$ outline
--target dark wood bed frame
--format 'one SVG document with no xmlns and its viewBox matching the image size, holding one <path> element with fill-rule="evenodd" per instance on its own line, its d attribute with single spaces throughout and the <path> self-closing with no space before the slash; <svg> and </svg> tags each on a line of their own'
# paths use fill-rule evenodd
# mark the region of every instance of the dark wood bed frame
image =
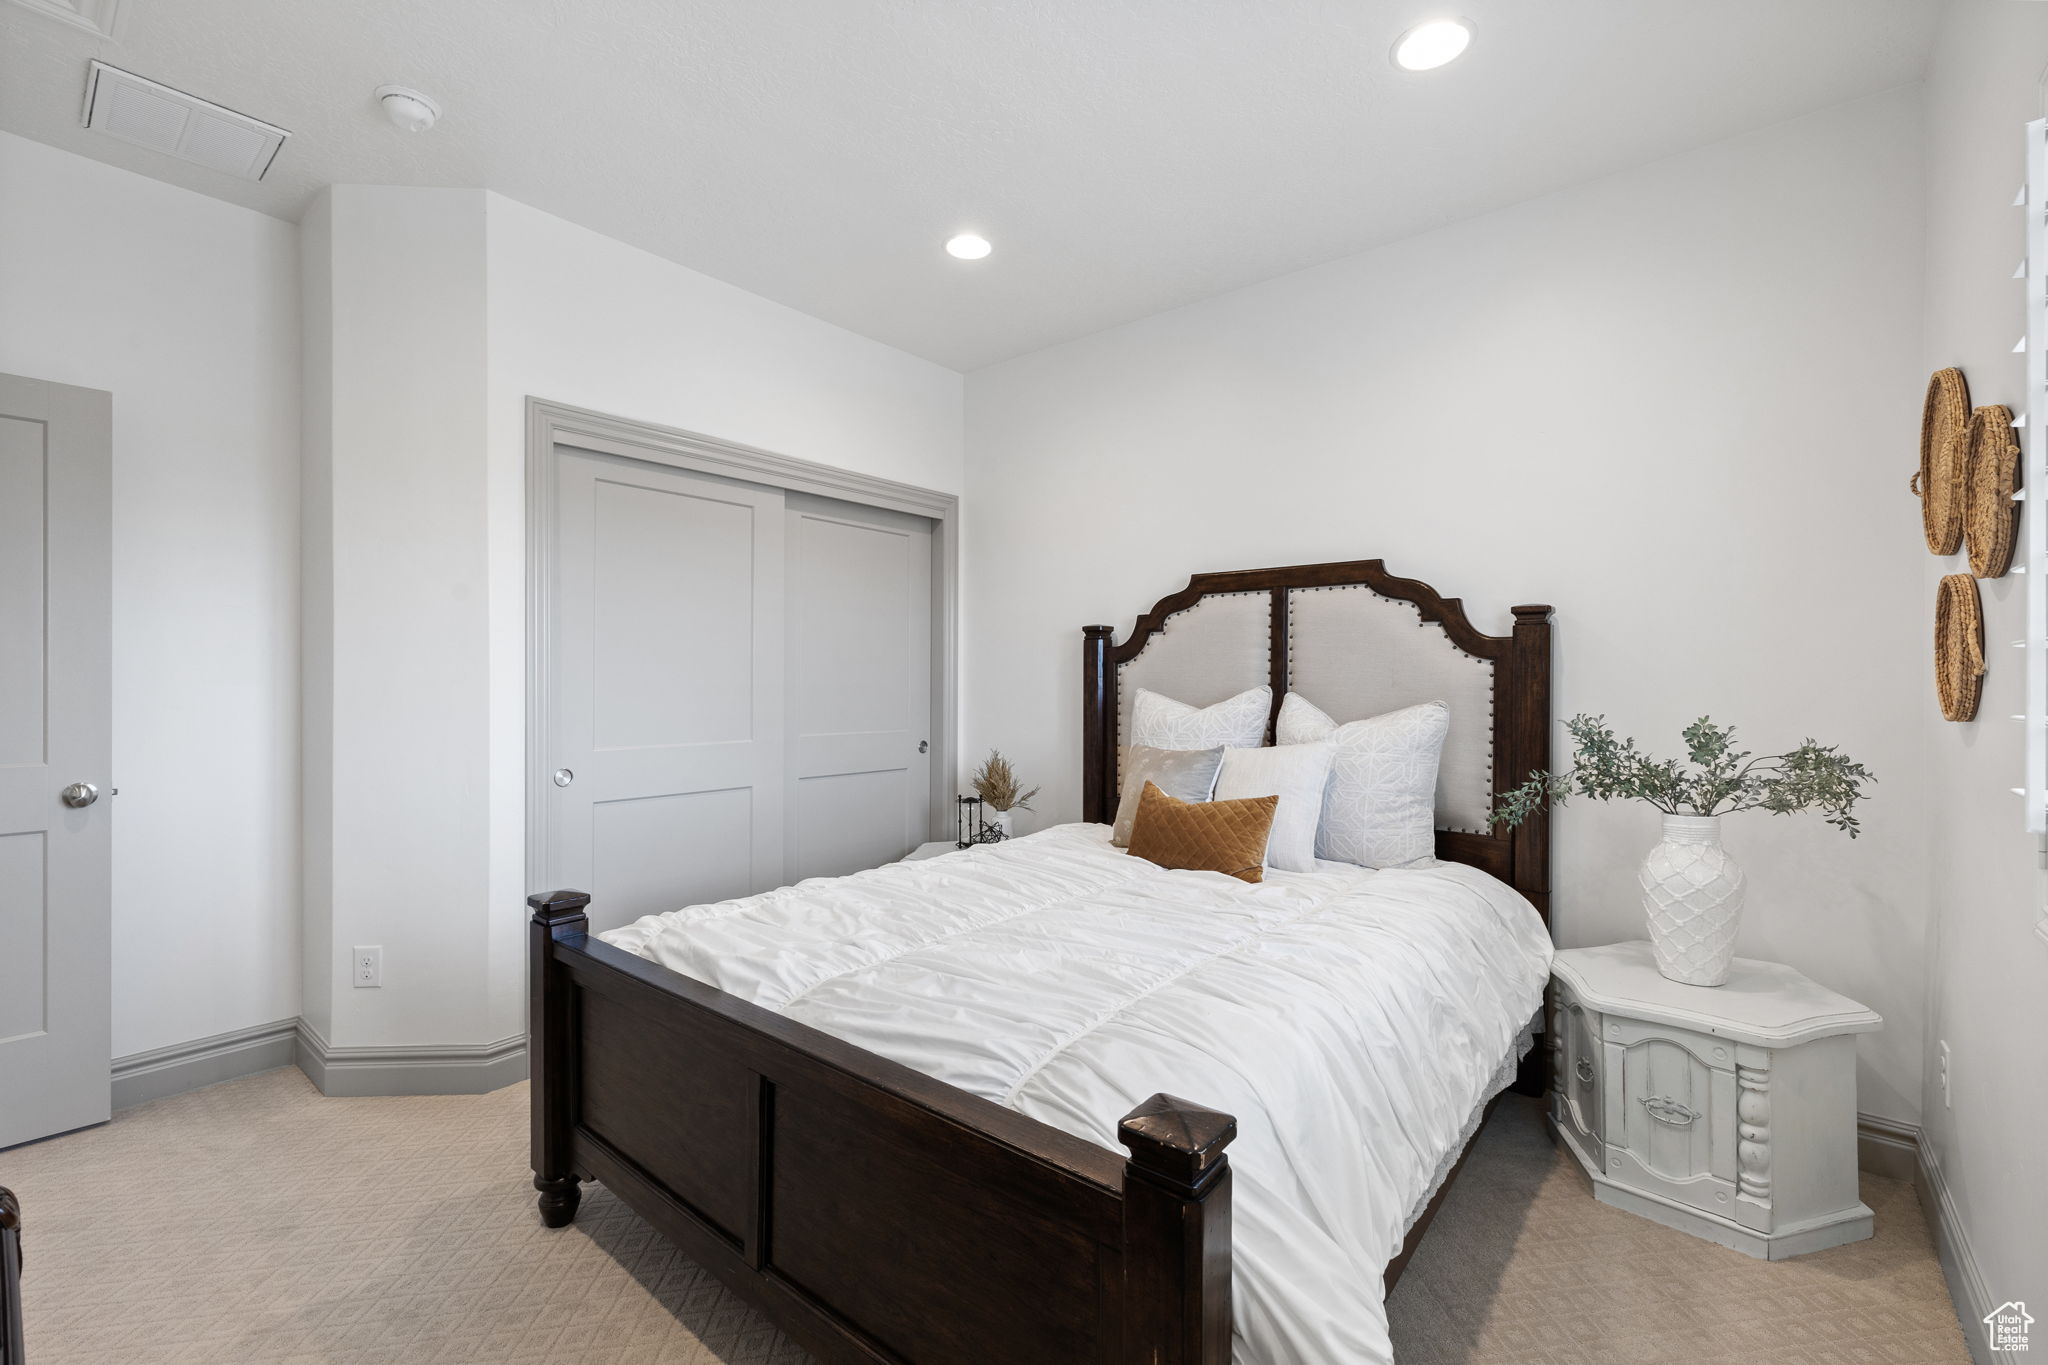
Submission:
<svg viewBox="0 0 2048 1365">
<path fill-rule="evenodd" d="M 0 1186 L 0 1365 L 25 1365 L 24 1326 L 20 1294 L 21 1256 L 19 1201 L 11 1190 Z"/>
<path fill-rule="evenodd" d="M 543 1223 L 561 1228 L 575 1217 L 582 1179 L 597 1180 L 827 1365 L 1227 1365 L 1231 1355 L 1230 1116 L 1158 1094 L 1120 1121 L 1121 1156 L 600 941 L 588 933 L 587 894 L 565 890 L 530 897 L 532 1158 Z M 1115 673 L 1172 614 L 1213 593 L 1270 590 L 1281 608 L 1288 588 L 1357 584 L 1413 604 L 1464 651 L 1495 663 L 1494 792 L 1548 763 L 1549 607 L 1517 607 L 1511 636 L 1489 637 L 1472 628 L 1458 601 L 1364 561 L 1199 575 L 1140 618 L 1130 639 L 1114 646 L 1109 626 L 1084 628 L 1084 816 L 1110 819 L 1117 721 Z M 1510 834 L 1438 833 L 1438 856 L 1476 865 L 1516 887 L 1547 916 L 1547 832 L 1540 816 Z M 1286 688 L 1287 612 L 1273 611 L 1275 706 Z M 1438 1193 L 1386 1272 L 1390 1289 L 1444 1195 Z"/>
</svg>

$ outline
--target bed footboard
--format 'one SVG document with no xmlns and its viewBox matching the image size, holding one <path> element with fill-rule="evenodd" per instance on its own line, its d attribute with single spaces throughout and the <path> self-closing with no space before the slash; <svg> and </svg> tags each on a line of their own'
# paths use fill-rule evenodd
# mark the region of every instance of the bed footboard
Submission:
<svg viewBox="0 0 2048 1365">
<path fill-rule="evenodd" d="M 574 1219 L 582 1180 L 596 1179 L 828 1365 L 1047 1365 L 1228 1365 L 1231 1341 L 1230 1116 L 1158 1094 L 1120 1122 L 1127 1159 L 601 942 L 587 934 L 587 894 L 561 891 L 530 898 L 532 1153 L 542 1221 L 557 1228 Z"/>
</svg>

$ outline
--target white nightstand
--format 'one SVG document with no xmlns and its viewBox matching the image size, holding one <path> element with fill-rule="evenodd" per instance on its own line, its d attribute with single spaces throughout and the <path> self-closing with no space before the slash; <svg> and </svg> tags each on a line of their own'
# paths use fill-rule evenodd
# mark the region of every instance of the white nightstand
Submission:
<svg viewBox="0 0 2048 1365">
<path fill-rule="evenodd" d="M 1601 1201 L 1760 1258 L 1781 1259 L 1872 1236 L 1872 1212 L 1859 1200 L 1856 1134 L 1856 1034 L 1880 1030 L 1881 1016 L 1781 965 L 1737 958 L 1725 985 L 1711 988 L 1675 983 L 1658 974 L 1646 941 L 1557 952 L 1551 1018 L 1553 1130 L 1586 1168 Z"/>
<path fill-rule="evenodd" d="M 960 850 L 956 841 L 950 839 L 922 844 L 898 861 L 908 862 L 924 860 Z"/>
</svg>

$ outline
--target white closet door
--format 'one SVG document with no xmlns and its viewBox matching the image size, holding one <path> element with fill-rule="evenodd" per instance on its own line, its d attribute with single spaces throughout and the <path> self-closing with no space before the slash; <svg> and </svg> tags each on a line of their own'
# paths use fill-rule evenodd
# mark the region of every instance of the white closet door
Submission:
<svg viewBox="0 0 2048 1365">
<path fill-rule="evenodd" d="M 790 880 L 849 873 L 898 859 L 930 837 L 932 526 L 923 518 L 793 493 L 788 495 L 788 746 L 787 871 Z"/>
<path fill-rule="evenodd" d="M 784 504 L 780 491 L 567 449 L 559 449 L 552 660 L 551 863 L 559 883 L 591 891 L 593 929 L 608 929 L 648 914 L 770 889 L 784 881 Z"/>
</svg>

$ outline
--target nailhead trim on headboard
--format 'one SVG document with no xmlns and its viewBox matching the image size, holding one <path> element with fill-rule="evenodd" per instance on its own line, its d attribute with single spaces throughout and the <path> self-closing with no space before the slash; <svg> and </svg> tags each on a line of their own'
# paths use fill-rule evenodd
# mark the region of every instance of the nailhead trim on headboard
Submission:
<svg viewBox="0 0 2048 1365">
<path fill-rule="evenodd" d="M 1114 683 L 1113 697 L 1114 715 L 1120 719 L 1124 713 L 1125 688 L 1124 670 L 1144 657 L 1157 639 L 1167 634 L 1173 621 L 1216 599 L 1234 597 L 1270 597 L 1270 593 L 1262 590 L 1211 593 L 1188 605 L 1169 613 L 1158 629 L 1148 635 L 1138 651 L 1128 659 L 1113 667 Z M 1117 753 L 1111 755 L 1113 790 L 1121 791 L 1120 751 L 1126 739 L 1120 735 Z M 1271 647 L 1269 635 L 1265 649 L 1266 673 L 1271 671 Z"/>
<path fill-rule="evenodd" d="M 1265 594 L 1278 601 L 1267 609 L 1267 680 L 1281 693 L 1296 676 L 1300 655 L 1293 646 L 1298 630 L 1316 628 L 1298 620 L 1292 592 L 1360 587 L 1377 597 L 1404 603 L 1417 613 L 1419 625 L 1437 626 L 1451 646 L 1488 671 L 1482 740 L 1493 770 L 1482 785 L 1485 802 L 1550 761 L 1550 607 L 1537 605 L 1516 606 L 1510 634 L 1488 635 L 1473 626 L 1458 599 L 1443 596 L 1423 582 L 1390 574 L 1380 560 L 1358 560 L 1194 575 L 1182 589 L 1161 599 L 1139 617 L 1120 645 L 1107 625 L 1084 627 L 1083 806 L 1086 819 L 1110 820 L 1116 804 L 1117 750 L 1128 683 L 1121 669 L 1144 655 L 1169 622 L 1210 597 Z M 1484 869 L 1511 883 L 1548 916 L 1548 818 L 1540 811 L 1513 830 L 1438 827 L 1437 855 Z M 1252 646 L 1241 621 L 1236 642 L 1245 652 L 1226 673 L 1240 672 Z M 1469 787 L 1455 802 L 1462 811 L 1479 807 Z M 1475 697 L 1467 695 L 1462 710 L 1476 716 Z M 1469 816 L 1448 818 L 1467 824 Z"/>
<path fill-rule="evenodd" d="M 1415 628 L 1424 631 L 1435 629 L 1447 654 L 1483 671 L 1485 704 L 1480 733 L 1484 736 L 1482 782 L 1491 789 L 1494 763 L 1495 701 L 1497 670 L 1495 661 L 1472 654 L 1451 639 L 1440 623 L 1426 620 L 1416 603 L 1372 592 L 1369 586 L 1362 584 L 1310 585 L 1289 589 L 1284 598 L 1289 615 L 1288 638 L 1291 644 L 1298 639 L 1295 614 L 1297 594 L 1363 592 L 1404 609 L 1413 616 Z M 1482 825 L 1450 823 L 1440 827 L 1475 834 L 1488 833 Z M 1300 650 L 1291 648 L 1287 664 L 1288 687 L 1294 689 L 1294 673 Z M 1468 733 L 1472 718 L 1457 714 L 1454 707 L 1452 725 Z M 1340 721 L 1363 717 L 1337 717 Z"/>
</svg>

